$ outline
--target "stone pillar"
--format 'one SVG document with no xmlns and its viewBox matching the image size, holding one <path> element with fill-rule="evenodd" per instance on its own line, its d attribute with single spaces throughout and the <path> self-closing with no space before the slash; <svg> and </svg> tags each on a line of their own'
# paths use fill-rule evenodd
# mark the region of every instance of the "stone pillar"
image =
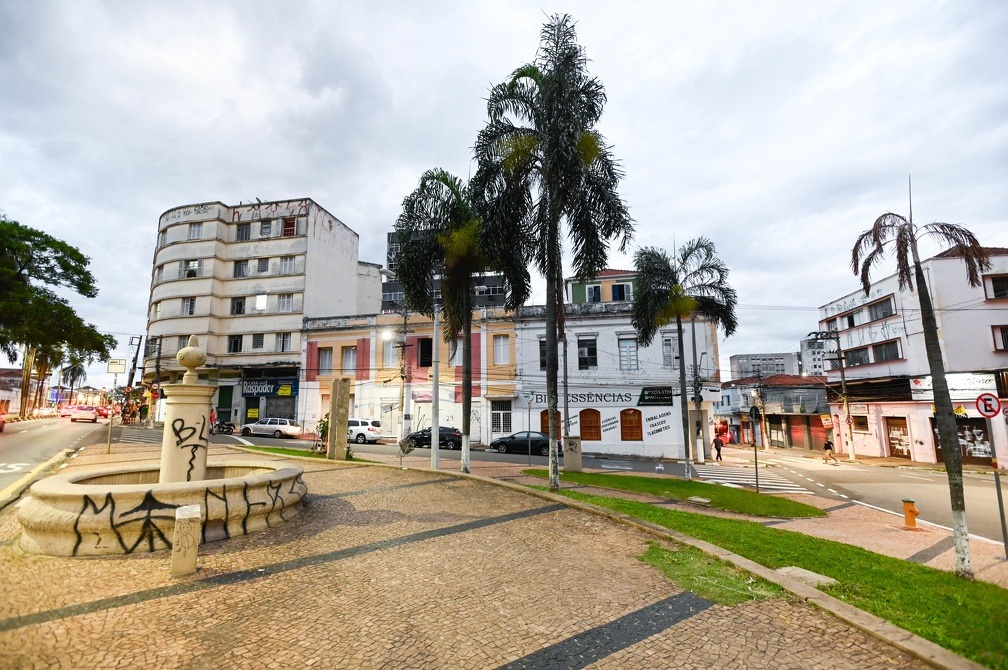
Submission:
<svg viewBox="0 0 1008 670">
<path fill-rule="evenodd" d="M 346 460 L 347 452 L 348 414 L 350 379 L 346 378 L 333 378 L 330 396 L 331 401 L 329 430 L 327 438 L 327 458 L 334 460 Z"/>
<path fill-rule="evenodd" d="M 199 481 L 206 478 L 206 465 L 209 430 L 209 402 L 217 387 L 197 384 L 198 376 L 194 369 L 206 362 L 206 352 L 199 347 L 197 338 L 194 334 L 189 339 L 189 345 L 178 352 L 175 359 L 187 369 L 181 384 L 171 384 L 163 386 L 167 392 L 165 426 L 161 452 L 160 483 Z"/>
<path fill-rule="evenodd" d="M 562 445 L 564 452 L 564 472 L 582 472 L 582 463 L 581 440 L 580 436 L 568 436 L 564 438 Z"/>
<path fill-rule="evenodd" d="M 197 567 L 198 548 L 200 543 L 201 531 L 201 510 L 199 505 L 185 505 L 176 508 L 175 524 L 173 538 L 170 572 L 172 577 L 184 576 L 194 573 Z"/>
</svg>

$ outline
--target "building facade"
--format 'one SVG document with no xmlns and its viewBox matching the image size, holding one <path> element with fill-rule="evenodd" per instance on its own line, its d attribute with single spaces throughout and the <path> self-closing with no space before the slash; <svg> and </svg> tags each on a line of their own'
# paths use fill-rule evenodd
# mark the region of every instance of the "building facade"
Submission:
<svg viewBox="0 0 1008 670">
<path fill-rule="evenodd" d="M 843 427 L 836 443 L 844 450 L 853 449 L 856 454 L 892 457 L 935 463 L 942 459 L 934 419 L 930 378 L 917 293 L 918 289 L 901 291 L 895 274 L 874 283 L 868 295 L 858 290 L 820 307 L 819 330 L 835 332 L 840 349 L 834 356 L 842 356 L 849 402 L 849 417 L 839 396 L 830 398 L 834 425 Z M 1006 444 L 1008 430 L 1004 415 L 990 419 L 982 416 L 977 406 L 978 395 L 989 392 L 1008 403 L 1008 249 L 988 248 L 992 267 L 983 275 L 980 287 L 968 286 L 964 261 L 948 251 L 922 262 L 936 314 L 938 330 L 954 408 L 960 428 L 958 448 L 962 449 L 964 462 L 991 464 L 994 445 Z M 839 370 L 836 366 L 827 373 L 832 387 L 839 385 Z"/>
<path fill-rule="evenodd" d="M 795 353 L 754 353 L 732 355 L 729 359 L 732 379 L 737 379 L 759 375 L 768 376 L 780 374 L 797 375 L 801 373 L 799 366 L 799 356 Z"/>
<path fill-rule="evenodd" d="M 725 427 L 733 443 L 815 450 L 821 449 L 829 434 L 830 412 L 826 377 L 777 374 L 765 377 L 753 376 L 723 383 L 720 400 L 716 408 L 717 422 Z"/>
<path fill-rule="evenodd" d="M 201 375 L 220 388 L 212 401 L 220 418 L 240 423 L 268 416 L 296 419 L 301 373 L 303 318 L 337 316 L 379 311 L 380 283 L 379 265 L 358 262 L 358 235 L 310 198 L 231 206 L 214 202 L 172 208 L 160 216 L 153 262 L 143 379 L 146 385 L 177 382 L 184 372 L 174 356 L 194 334 L 209 357 Z"/>
</svg>

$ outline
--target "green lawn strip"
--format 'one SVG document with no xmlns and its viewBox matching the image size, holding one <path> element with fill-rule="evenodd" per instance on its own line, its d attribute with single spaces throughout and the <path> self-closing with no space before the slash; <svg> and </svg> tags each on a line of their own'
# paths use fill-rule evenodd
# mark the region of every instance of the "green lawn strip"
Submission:
<svg viewBox="0 0 1008 670">
<path fill-rule="evenodd" d="M 717 509 L 762 517 L 798 518 L 826 516 L 824 511 L 816 507 L 788 499 L 715 484 L 669 478 L 598 473 L 566 472 L 561 475 L 562 482 L 601 487 L 681 500 L 696 496 L 711 500 L 710 506 Z M 548 478 L 548 471 L 544 469 L 527 469 L 524 473 L 535 477 Z"/>
<path fill-rule="evenodd" d="M 290 456 L 296 456 L 308 458 L 317 458 L 321 459 L 326 457 L 324 454 L 307 450 L 302 450 L 289 448 L 279 447 L 247 446 L 246 448 L 252 450 Z"/>
<path fill-rule="evenodd" d="M 773 569 L 788 566 L 798 566 L 836 579 L 838 584 L 820 590 L 988 667 L 1008 669 L 1008 591 L 987 582 L 962 580 L 947 572 L 879 554 L 839 542 L 815 538 L 791 531 L 767 527 L 752 521 L 725 519 L 701 514 L 671 510 L 633 501 L 585 494 L 564 490 L 563 495 L 650 522 L 714 544 Z"/>
<path fill-rule="evenodd" d="M 696 548 L 685 545 L 678 545 L 674 548 L 664 548 L 656 542 L 651 542 L 647 551 L 637 558 L 659 570 L 680 587 L 714 602 L 729 606 L 748 601 L 789 596 L 786 591 L 777 585 L 756 577 L 722 560 L 707 554 Z"/>
</svg>

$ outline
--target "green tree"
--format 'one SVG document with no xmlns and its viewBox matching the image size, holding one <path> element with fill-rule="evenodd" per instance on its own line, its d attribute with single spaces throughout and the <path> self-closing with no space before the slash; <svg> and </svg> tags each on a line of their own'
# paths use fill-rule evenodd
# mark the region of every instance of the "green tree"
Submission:
<svg viewBox="0 0 1008 670">
<path fill-rule="evenodd" d="M 575 276 L 591 279 L 606 265 L 610 241 L 618 240 L 622 251 L 633 234 L 633 222 L 617 190 L 622 173 L 602 135 L 595 128 L 607 99 L 601 81 L 588 75 L 586 54 L 577 42 L 574 22 L 569 15 L 553 15 L 543 27 L 537 61 L 518 67 L 506 82 L 492 88 L 487 105 L 489 119 L 476 140 L 475 151 L 479 166 L 473 183 L 481 202 L 486 202 L 486 249 L 494 256 L 499 250 L 520 245 L 522 257 L 533 263 L 546 281 L 546 388 L 550 441 L 550 489 L 559 489 L 557 446 L 559 434 L 557 411 L 558 336 L 563 332 L 563 296 L 562 235 L 565 222 L 572 247 L 572 263 Z"/>
<path fill-rule="evenodd" d="M 70 354 L 69 359 L 69 364 L 61 369 L 60 374 L 61 382 L 69 386 L 68 397 L 68 404 L 73 404 L 73 393 L 74 387 L 79 382 L 83 383 L 87 377 L 86 369 L 81 358 L 75 354 Z"/>
<path fill-rule="evenodd" d="M 512 310 L 527 298 L 527 272 L 513 251 L 504 251 L 493 264 L 483 250 L 482 222 L 469 187 L 456 177 L 441 169 L 432 169 L 422 175 L 416 190 L 403 200 L 403 210 L 396 223 L 397 240 L 400 246 L 396 259 L 396 275 L 402 287 L 407 308 L 432 317 L 435 307 L 433 298 L 435 277 L 439 275 L 444 319 L 443 333 L 445 341 L 452 342 L 461 332 L 463 378 L 462 383 L 462 472 L 469 472 L 469 441 L 472 389 L 472 317 L 475 282 L 489 269 L 509 267 L 509 272 L 519 271 L 518 291 L 508 291 L 507 304 Z"/>
<path fill-rule="evenodd" d="M 966 518 L 962 470 L 962 454 L 959 447 L 956 422 L 949 391 L 935 312 L 918 252 L 918 239 L 929 238 L 950 247 L 954 255 L 962 259 L 970 287 L 982 284 L 982 272 L 990 267 L 988 255 L 972 232 L 962 226 L 939 222 L 916 227 L 912 220 L 893 213 L 885 213 L 876 219 L 872 227 L 858 237 L 852 250 L 851 267 L 855 275 L 859 274 L 865 294 L 869 294 L 871 269 L 891 250 L 895 256 L 899 289 L 913 291 L 916 280 L 916 293 L 920 306 L 926 353 L 932 379 L 936 420 L 949 486 L 953 524 L 953 535 L 956 557 L 955 573 L 970 580 L 973 576 Z"/>
<path fill-rule="evenodd" d="M 636 282 L 632 316 L 632 322 L 638 333 L 638 342 L 644 346 L 650 345 L 659 327 L 674 322 L 676 326 L 678 343 L 680 395 L 687 480 L 689 475 L 691 431 L 689 427 L 683 326 L 683 319 L 692 315 L 700 315 L 709 321 L 722 326 L 727 337 L 732 335 L 737 327 L 736 315 L 737 293 L 727 282 L 729 269 L 716 255 L 715 245 L 703 236 L 684 244 L 672 258 L 665 251 L 649 247 L 638 250 L 635 255 Z"/>
</svg>

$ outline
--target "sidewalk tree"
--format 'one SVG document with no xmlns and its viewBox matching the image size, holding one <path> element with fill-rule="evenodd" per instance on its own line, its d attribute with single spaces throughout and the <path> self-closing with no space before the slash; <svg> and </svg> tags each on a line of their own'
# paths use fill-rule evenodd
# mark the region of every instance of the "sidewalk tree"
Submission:
<svg viewBox="0 0 1008 670">
<path fill-rule="evenodd" d="M 560 433 L 557 418 L 558 333 L 563 319 L 562 235 L 565 222 L 571 243 L 573 272 L 577 277 L 592 278 L 606 265 L 610 241 L 618 240 L 622 251 L 633 233 L 633 222 L 617 190 L 622 173 L 602 135 L 595 128 L 607 99 L 601 81 L 588 75 L 586 51 L 577 43 L 574 20 L 568 15 L 552 15 L 542 29 L 539 52 L 535 62 L 520 66 L 507 81 L 492 88 L 487 103 L 489 121 L 478 135 L 475 151 L 479 166 L 473 182 L 481 200 L 486 202 L 486 236 L 492 249 L 521 246 L 522 256 L 539 271 L 546 281 L 546 388 L 550 443 L 550 489 L 559 489 L 557 442 Z"/>
<path fill-rule="evenodd" d="M 956 558 L 955 573 L 970 580 L 973 576 L 966 518 L 962 470 L 962 453 L 959 447 L 956 422 L 949 391 L 935 312 L 918 252 L 918 240 L 928 238 L 950 247 L 948 253 L 962 259 L 970 286 L 981 286 L 983 272 L 991 267 L 988 255 L 972 232 L 959 225 L 936 222 L 917 227 L 912 220 L 912 212 L 909 218 L 893 213 L 885 213 L 877 218 L 872 227 L 858 237 L 852 250 L 851 267 L 854 274 L 860 276 L 865 295 L 869 295 L 871 270 L 891 251 L 895 257 L 899 289 L 915 290 L 920 307 L 926 354 L 931 374 L 937 427 L 949 484 Z"/>
<path fill-rule="evenodd" d="M 714 243 L 707 238 L 699 237 L 682 246 L 673 258 L 663 250 L 646 246 L 635 253 L 636 282 L 632 316 L 632 323 L 638 334 L 638 342 L 644 346 L 650 345 L 659 327 L 675 322 L 678 342 L 680 397 L 686 463 L 690 460 L 691 431 L 689 426 L 683 323 L 683 319 L 692 315 L 699 315 L 723 328 L 727 337 L 733 334 L 737 326 L 736 314 L 737 294 L 727 281 L 729 269 L 717 255 Z M 689 466 L 685 475 L 689 479 Z"/>
</svg>

